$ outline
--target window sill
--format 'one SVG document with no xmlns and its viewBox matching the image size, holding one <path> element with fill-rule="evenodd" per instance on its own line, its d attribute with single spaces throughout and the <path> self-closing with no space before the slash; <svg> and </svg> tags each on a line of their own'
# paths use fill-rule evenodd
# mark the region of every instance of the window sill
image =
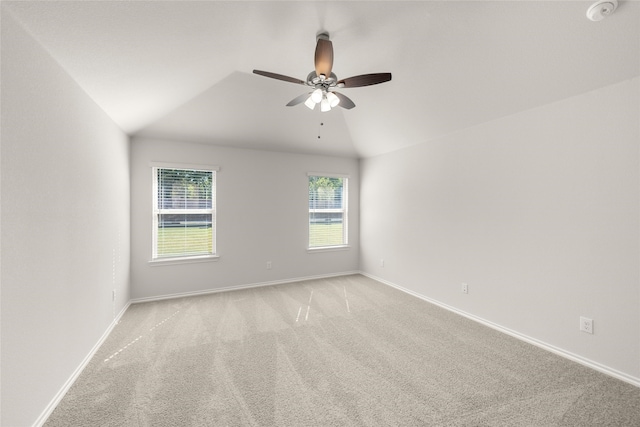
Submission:
<svg viewBox="0 0 640 427">
<path fill-rule="evenodd" d="M 179 264 L 199 263 L 206 262 L 218 261 L 220 257 L 219 255 L 208 255 L 204 256 L 183 257 L 169 258 L 160 258 L 149 261 L 149 265 L 154 266 L 174 265 Z"/>
<path fill-rule="evenodd" d="M 351 246 L 347 245 L 342 245 L 338 246 L 331 246 L 321 247 L 307 248 L 307 252 L 310 253 L 328 252 L 335 251 L 340 251 L 349 250 Z"/>
</svg>

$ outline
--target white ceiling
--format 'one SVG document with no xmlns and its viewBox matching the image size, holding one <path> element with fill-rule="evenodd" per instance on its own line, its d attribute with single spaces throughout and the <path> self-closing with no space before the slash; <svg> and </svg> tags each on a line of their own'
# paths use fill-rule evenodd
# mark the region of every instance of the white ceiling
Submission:
<svg viewBox="0 0 640 427">
<path fill-rule="evenodd" d="M 590 22 L 584 14 L 593 1 L 334 1 L 189 2 L 185 1 L 3 2 L 3 12 L 9 11 L 126 133 L 259 149 L 358 157 L 375 156 L 640 75 L 640 2 L 622 1 L 614 15 L 601 22 Z M 251 74 L 256 68 L 303 79 L 312 70 L 316 34 L 321 30 L 328 31 L 334 46 L 334 72 L 341 78 L 376 72 L 392 72 L 393 80 L 386 84 L 342 90 L 358 105 L 352 110 L 337 108 L 328 113 L 308 110 L 304 105 L 284 107 L 288 101 L 305 91 L 304 87 Z"/>
</svg>

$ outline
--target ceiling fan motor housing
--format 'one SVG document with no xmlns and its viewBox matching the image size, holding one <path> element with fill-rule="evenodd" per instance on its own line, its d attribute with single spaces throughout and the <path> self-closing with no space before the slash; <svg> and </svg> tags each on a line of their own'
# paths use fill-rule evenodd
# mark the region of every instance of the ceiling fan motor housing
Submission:
<svg viewBox="0 0 640 427">
<path fill-rule="evenodd" d="M 311 71 L 307 77 L 307 85 L 314 87 L 323 89 L 327 90 L 331 87 L 335 87 L 338 81 L 337 77 L 333 72 L 327 77 L 323 75 L 317 76 L 315 71 Z"/>
</svg>

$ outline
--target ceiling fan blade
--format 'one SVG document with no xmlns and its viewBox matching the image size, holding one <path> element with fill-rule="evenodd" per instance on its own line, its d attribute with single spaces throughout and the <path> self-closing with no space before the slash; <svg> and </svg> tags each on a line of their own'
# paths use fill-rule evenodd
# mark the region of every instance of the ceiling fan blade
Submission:
<svg viewBox="0 0 640 427">
<path fill-rule="evenodd" d="M 299 79 L 294 78 L 279 74 L 265 71 L 257 70 L 253 70 L 253 73 L 267 77 L 287 82 L 299 84 L 305 85 L 305 82 Z"/>
<path fill-rule="evenodd" d="M 348 88 L 359 87 L 378 84 L 390 81 L 392 77 L 391 73 L 375 73 L 373 74 L 369 74 L 356 76 L 344 79 L 337 82 L 337 87 L 343 87 Z"/>
<path fill-rule="evenodd" d="M 289 102 L 286 106 L 294 106 L 299 104 L 305 101 L 309 97 L 309 93 L 305 93 L 295 98 Z"/>
<path fill-rule="evenodd" d="M 332 43 L 329 39 L 318 37 L 317 44 L 315 52 L 315 69 L 317 76 L 323 75 L 327 77 L 331 76 L 331 72 L 333 64 L 333 50 Z"/>
<path fill-rule="evenodd" d="M 344 95 L 338 92 L 331 92 L 334 94 L 338 97 L 340 101 L 338 105 L 339 106 L 346 109 L 351 109 L 355 107 L 355 104 L 351 99 Z"/>
</svg>

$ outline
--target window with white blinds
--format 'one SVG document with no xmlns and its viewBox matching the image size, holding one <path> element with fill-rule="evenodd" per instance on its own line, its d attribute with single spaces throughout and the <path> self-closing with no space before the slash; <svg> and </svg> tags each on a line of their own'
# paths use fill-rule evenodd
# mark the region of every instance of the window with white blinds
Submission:
<svg viewBox="0 0 640 427">
<path fill-rule="evenodd" d="M 331 247 L 347 245 L 347 187 L 348 177 L 343 177 L 316 175 L 309 174 L 308 178 L 309 190 L 309 248 Z"/>
<path fill-rule="evenodd" d="M 216 171 L 212 169 L 185 169 L 165 167 L 153 167 L 153 248 L 152 259 L 207 256 L 216 255 L 215 237 L 216 221 L 215 205 L 216 183 Z"/>
</svg>

